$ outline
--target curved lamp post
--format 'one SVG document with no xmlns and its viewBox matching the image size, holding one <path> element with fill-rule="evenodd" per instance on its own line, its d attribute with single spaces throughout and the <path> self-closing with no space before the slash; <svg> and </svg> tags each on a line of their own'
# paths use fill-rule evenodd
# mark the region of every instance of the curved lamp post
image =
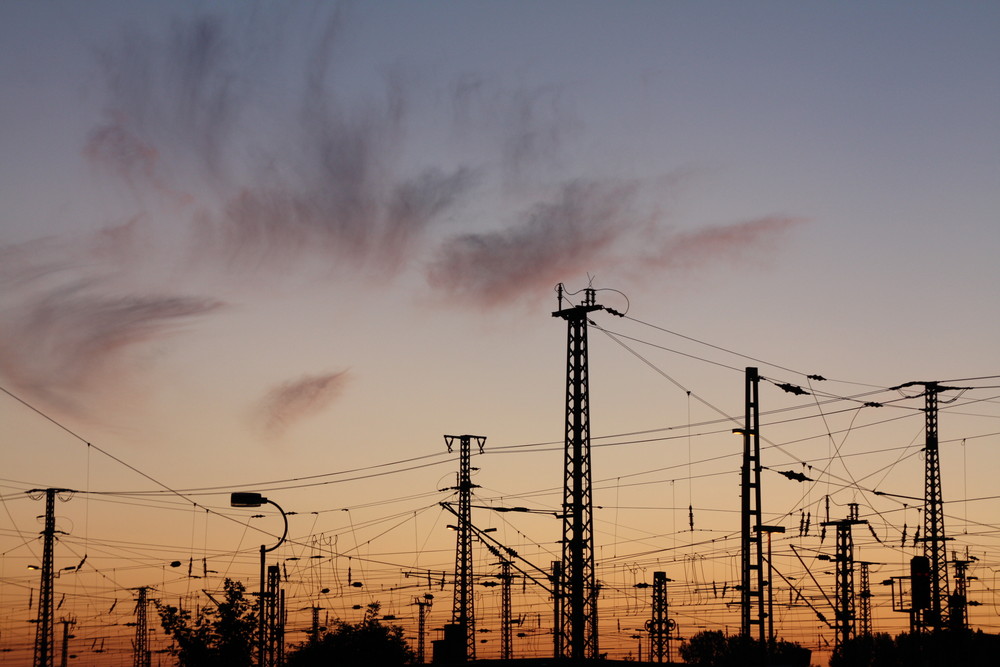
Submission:
<svg viewBox="0 0 1000 667">
<path fill-rule="evenodd" d="M 282 535 L 277 543 L 270 547 L 260 544 L 260 579 L 258 617 L 258 667 L 266 667 L 266 660 L 264 608 L 264 603 L 266 580 L 265 567 L 266 553 L 276 549 L 286 540 L 288 529 L 287 515 L 278 504 L 256 492 L 231 492 L 231 506 L 241 508 L 256 508 L 266 504 L 274 505 L 282 515 L 284 526 Z"/>
</svg>

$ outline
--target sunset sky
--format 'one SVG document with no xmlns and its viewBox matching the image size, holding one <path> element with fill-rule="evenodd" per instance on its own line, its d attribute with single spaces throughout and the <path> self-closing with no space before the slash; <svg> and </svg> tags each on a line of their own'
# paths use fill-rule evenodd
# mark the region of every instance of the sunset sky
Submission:
<svg viewBox="0 0 1000 667">
<path fill-rule="evenodd" d="M 872 583 L 903 574 L 913 546 L 923 485 L 923 400 L 908 382 L 942 381 L 940 432 L 949 550 L 977 556 L 973 625 L 1000 632 L 998 457 L 1000 442 L 1000 317 L 995 294 L 1000 281 L 1000 4 L 981 2 L 574 2 L 475 3 L 5 2 L 0 7 L 0 441 L 4 453 L 0 486 L 0 647 L 11 664 L 31 664 L 38 583 L 42 504 L 24 492 L 58 486 L 79 492 L 57 506 L 56 569 L 74 566 L 56 580 L 57 618 L 77 618 L 76 665 L 130 664 L 134 586 L 152 586 L 169 603 L 202 604 L 228 575 L 256 590 L 257 545 L 277 542 L 282 520 L 228 507 L 229 490 L 258 490 L 290 512 L 289 542 L 270 554 L 285 565 L 293 641 L 303 640 L 309 605 L 352 620 L 352 605 L 377 600 L 412 631 L 415 595 L 434 590 L 433 628 L 449 621 L 454 542 L 441 501 L 451 499 L 458 459 L 445 449 L 444 434 L 486 435 L 485 453 L 475 457 L 478 506 L 529 506 L 536 515 L 475 511 L 474 520 L 541 567 L 559 556 L 566 349 L 554 286 L 564 282 L 574 304 L 591 284 L 600 303 L 627 314 L 596 313 L 590 335 L 593 466 L 602 650 L 619 659 L 636 650 L 634 631 L 648 616 L 648 592 L 633 586 L 663 569 L 675 581 L 671 604 L 682 633 L 739 627 L 739 609 L 718 592 L 738 579 L 739 473 L 745 366 L 760 367 L 765 467 L 808 474 L 806 484 L 766 471 L 765 519 L 789 530 L 776 544 L 775 565 L 794 581 L 810 582 L 797 556 L 833 550 L 817 526 L 858 502 L 872 529 L 858 528 L 859 556 L 874 562 Z M 544 594 L 525 585 L 515 605 L 526 617 L 515 655 L 547 655 L 551 613 Z M 834 639 L 807 607 L 791 604 L 777 616 L 781 635 L 820 650 Z M 481 598 L 482 658 L 499 655 L 498 592 L 486 587 Z M 878 585 L 875 628 L 898 633 L 906 624 Z M 476 572 L 493 573 L 493 558 L 483 551 Z M 776 603 L 793 597 L 776 582 Z"/>
</svg>

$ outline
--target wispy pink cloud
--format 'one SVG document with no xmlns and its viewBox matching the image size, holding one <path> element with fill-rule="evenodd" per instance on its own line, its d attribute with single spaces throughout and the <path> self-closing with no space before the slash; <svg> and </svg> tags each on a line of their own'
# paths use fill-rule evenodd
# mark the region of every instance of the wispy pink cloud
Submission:
<svg viewBox="0 0 1000 667">
<path fill-rule="evenodd" d="M 281 268 L 309 253 L 355 267 L 369 264 L 381 271 L 395 272 L 409 260 L 416 244 L 429 226 L 468 192 L 475 180 L 474 172 L 461 168 L 447 173 L 437 169 L 428 169 L 385 190 L 373 183 L 355 182 L 345 185 L 334 173 L 314 181 L 312 177 L 297 182 L 245 188 L 229 200 L 222 215 L 203 219 L 198 236 L 200 251 L 226 258 L 228 266 L 238 269 L 244 266 Z"/>
<path fill-rule="evenodd" d="M 445 242 L 425 273 L 430 286 L 451 299 L 483 306 L 496 306 L 524 299 L 526 294 L 546 293 L 555 284 L 591 272 L 613 272 L 633 282 L 646 281 L 673 272 L 717 265 L 724 261 L 742 261 L 773 247 L 794 227 L 805 221 L 801 218 L 773 216 L 685 232 L 671 232 L 662 228 L 654 215 L 640 213 L 635 203 L 638 186 L 578 182 L 565 186 L 555 201 L 536 205 L 522 223 L 503 231 L 457 236 Z"/>
<path fill-rule="evenodd" d="M 319 413 L 338 397 L 348 379 L 347 370 L 319 375 L 304 376 L 296 380 L 285 382 L 269 390 L 259 404 L 257 410 L 257 417 L 267 433 L 273 436 L 278 435 L 297 421 Z"/>
<path fill-rule="evenodd" d="M 176 21 L 165 34 L 129 29 L 123 30 L 117 40 L 108 43 L 96 53 L 105 83 L 107 120 L 92 132 L 88 146 L 92 155 L 125 174 L 147 173 L 154 159 L 184 160 L 185 169 L 194 172 L 199 179 L 219 177 L 225 166 L 225 155 L 243 109 L 248 80 L 236 75 L 248 65 L 230 26 L 220 17 L 202 15 L 192 20 Z"/>
<path fill-rule="evenodd" d="M 384 77 L 382 91 L 360 97 L 344 95 L 338 86 L 336 51 L 343 37 L 343 12 L 335 7 L 324 16 L 318 12 L 304 37 L 303 53 L 282 74 L 290 89 L 282 110 L 274 109 L 256 93 L 266 64 L 254 61 L 257 53 L 272 48 L 274 26 L 259 16 L 244 23 L 220 15 L 175 22 L 167 35 L 129 30 L 99 54 L 106 92 L 106 119 L 91 131 L 85 151 L 89 160 L 132 187 L 143 185 L 188 205 L 194 232 L 191 244 L 194 261 L 218 264 L 220 258 L 227 270 L 286 270 L 303 256 L 354 267 L 370 265 L 376 274 L 391 274 L 406 265 L 428 228 L 461 203 L 478 182 L 475 168 L 459 164 L 455 166 L 404 164 L 405 131 L 411 92 L 401 75 L 390 70 Z M 233 132 L 263 115 L 267 117 L 267 132 Z M 275 10 L 276 24 L 284 21 L 283 11 Z M 272 135 L 282 138 L 276 142 L 257 138 Z"/>
<path fill-rule="evenodd" d="M 661 235 L 658 242 L 647 244 L 640 255 L 639 264 L 646 270 L 665 270 L 692 269 L 726 260 L 735 261 L 744 260 L 773 248 L 794 228 L 806 222 L 806 218 L 786 216 L 767 216 L 741 222 L 710 226 L 690 231 Z"/>
<path fill-rule="evenodd" d="M 635 184 L 612 184 L 577 181 L 564 186 L 553 201 L 536 204 L 523 218 L 521 223 L 504 231 L 457 236 L 445 242 L 427 270 L 427 280 L 433 288 L 461 301 L 487 306 L 502 304 L 527 293 L 550 289 L 556 282 L 607 263 L 620 239 L 638 232 L 641 224 L 632 206 L 636 188 Z"/>
<path fill-rule="evenodd" d="M 136 135 L 119 113 L 115 113 L 107 123 L 98 126 L 91 131 L 84 148 L 84 155 L 91 164 L 106 171 L 115 178 L 120 180 L 135 191 L 149 188 L 168 197 L 177 204 L 187 204 L 192 200 L 191 196 L 169 188 L 159 165 L 160 159 L 159 151 Z"/>
<path fill-rule="evenodd" d="M 223 304 L 215 299 L 180 295 L 143 293 L 126 288 L 109 268 L 94 269 L 89 260 L 124 252 L 128 243 L 129 225 L 82 238 L 77 245 L 46 239 L 0 249 L 0 309 L 0 375 L 10 387 L 28 398 L 69 413 L 81 413 L 86 395 L 105 394 L 132 375 L 128 354 L 155 340 L 160 340 L 198 319 L 222 308 Z"/>
</svg>

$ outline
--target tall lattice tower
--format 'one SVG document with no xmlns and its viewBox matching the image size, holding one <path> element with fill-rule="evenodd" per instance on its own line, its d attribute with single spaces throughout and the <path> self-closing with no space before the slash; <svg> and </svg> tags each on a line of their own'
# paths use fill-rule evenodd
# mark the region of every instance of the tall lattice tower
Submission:
<svg viewBox="0 0 1000 667">
<path fill-rule="evenodd" d="M 148 643 L 148 626 L 147 613 L 148 603 L 147 594 L 151 587 L 146 586 L 136 588 L 138 595 L 135 607 L 135 619 L 136 633 L 133 648 L 133 667 L 151 667 L 151 654 Z"/>
<path fill-rule="evenodd" d="M 499 576 L 501 585 L 501 660 L 512 660 L 513 654 L 512 584 L 512 563 L 507 558 L 501 558 L 500 563 L 501 571 Z"/>
<path fill-rule="evenodd" d="M 651 607 L 651 618 L 648 623 L 647 628 L 650 638 L 650 660 L 657 662 L 670 662 L 670 632 L 668 614 L 667 583 L 668 579 L 664 571 L 654 571 L 653 576 L 653 581 Z"/>
<path fill-rule="evenodd" d="M 417 664 L 425 664 L 425 647 L 426 625 L 426 618 L 430 608 L 433 604 L 434 595 L 428 593 L 420 597 L 415 597 L 413 604 L 418 607 L 418 635 L 416 657 Z"/>
<path fill-rule="evenodd" d="M 278 565 L 268 565 L 266 572 L 266 593 L 264 603 L 265 625 L 265 645 L 266 659 L 263 664 L 269 667 L 276 667 L 283 663 L 284 626 L 283 617 L 283 592 L 280 588 L 280 569 Z"/>
<path fill-rule="evenodd" d="M 54 660 L 54 609 L 53 605 L 54 571 L 54 545 L 56 529 L 55 525 L 54 506 L 56 495 L 70 490 L 57 488 L 33 489 L 27 492 L 33 499 L 45 498 L 45 510 L 43 535 L 43 554 L 38 604 L 38 612 L 34 653 L 34 667 L 52 667 Z"/>
<path fill-rule="evenodd" d="M 926 432 L 925 465 L 924 555 L 930 560 L 931 572 L 931 594 L 930 607 L 924 615 L 925 626 L 939 629 L 945 627 L 948 604 L 948 588 L 947 553 L 944 523 L 943 501 L 938 440 L 938 394 L 943 388 L 935 382 L 925 383 L 925 428 Z"/>
<path fill-rule="evenodd" d="M 977 561 L 977 558 L 968 556 L 964 559 L 958 559 L 957 555 L 951 562 L 955 569 L 955 585 L 954 592 L 949 598 L 949 624 L 952 630 L 958 632 L 965 632 L 969 630 L 968 619 L 967 584 L 968 580 L 967 571 L 968 566 Z"/>
<path fill-rule="evenodd" d="M 621 314 L 596 303 L 596 294 L 593 288 L 584 289 L 584 301 L 580 305 L 563 307 L 564 289 L 561 283 L 557 288 L 559 307 L 552 315 L 564 319 L 568 324 L 566 405 L 561 584 L 558 588 L 560 596 L 557 647 L 564 657 L 580 660 L 599 657 L 597 613 L 597 597 L 599 589 L 595 577 L 590 444 L 588 349 L 588 314 L 600 310 Z"/>
<path fill-rule="evenodd" d="M 823 522 L 822 526 L 834 526 L 836 530 L 836 590 L 835 594 L 836 604 L 835 616 L 836 646 L 841 645 L 856 635 L 856 600 L 854 582 L 854 548 L 852 529 L 854 525 L 867 524 L 867 520 L 859 520 L 858 503 L 849 503 L 849 517 L 842 520 Z"/>
<path fill-rule="evenodd" d="M 870 587 L 870 573 L 869 568 L 871 563 L 867 561 L 858 561 L 857 563 L 860 567 L 860 589 L 858 593 L 859 604 L 858 605 L 858 621 L 857 636 L 872 636 L 872 618 L 871 601 L 872 593 Z"/>
<path fill-rule="evenodd" d="M 919 628 L 939 630 L 948 626 L 949 582 L 948 578 L 947 539 L 945 532 L 938 435 L 938 394 L 943 391 L 961 389 L 957 387 L 947 387 L 933 382 L 909 382 L 893 388 L 898 389 L 911 386 L 920 386 L 924 387 L 925 407 L 925 465 L 923 531 L 924 555 L 930 563 L 930 598 L 928 607 L 918 613 L 917 624 Z"/>
<path fill-rule="evenodd" d="M 471 442 L 475 440 L 482 454 L 486 437 L 467 435 L 455 436 L 445 435 L 445 440 L 448 451 L 452 451 L 454 441 L 459 440 L 460 466 L 457 485 L 452 489 L 458 491 L 459 501 L 455 567 L 455 583 L 453 603 L 452 623 L 458 625 L 465 637 L 465 660 L 475 660 L 476 649 L 472 547 L 473 536 L 471 518 L 471 494 L 473 488 L 479 487 L 471 482 Z"/>
<path fill-rule="evenodd" d="M 759 377 L 757 367 L 747 367 L 745 373 L 745 428 L 733 430 L 743 436 L 743 460 L 741 475 L 741 636 L 752 637 L 753 626 L 757 626 L 757 635 L 761 645 L 765 646 L 765 581 L 763 567 L 761 508 L 761 468 L 759 433 Z"/>
</svg>

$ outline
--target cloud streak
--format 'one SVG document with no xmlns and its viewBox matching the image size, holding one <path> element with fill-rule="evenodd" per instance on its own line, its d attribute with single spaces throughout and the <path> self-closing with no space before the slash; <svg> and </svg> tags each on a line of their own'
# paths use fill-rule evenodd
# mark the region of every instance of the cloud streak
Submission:
<svg viewBox="0 0 1000 667">
<path fill-rule="evenodd" d="M 347 96 L 338 77 L 344 66 L 334 56 L 342 36 L 343 13 L 337 8 L 296 40 L 306 42 L 286 84 L 288 93 L 279 109 L 267 103 L 259 88 L 259 79 L 267 79 L 267 66 L 254 56 L 274 28 L 259 17 L 238 29 L 235 16 L 206 16 L 174 23 L 167 37 L 132 31 L 99 55 L 107 93 L 107 118 L 91 131 L 85 151 L 89 160 L 134 189 L 147 186 L 181 204 L 192 204 L 185 213 L 193 224 L 193 256 L 200 262 L 216 263 L 220 257 L 228 270 L 286 270 L 295 260 L 312 255 L 353 268 L 367 264 L 383 275 L 400 269 L 431 226 L 464 200 L 477 183 L 476 171 L 469 166 L 403 164 L 406 144 L 403 127 L 408 117 L 410 93 L 401 75 L 391 70 L 383 76 L 381 93 Z M 181 180 L 189 172 L 206 182 Z M 277 62 L 286 54 L 270 52 Z"/>
<path fill-rule="evenodd" d="M 659 243 L 647 246 L 646 252 L 640 255 L 639 263 L 647 270 L 666 270 L 689 269 L 725 260 L 736 261 L 745 260 L 749 255 L 764 252 L 772 248 L 787 235 L 790 230 L 806 222 L 806 218 L 774 215 L 730 224 L 710 226 L 692 231 L 665 235 Z"/>
<path fill-rule="evenodd" d="M 0 321 L 0 375 L 26 398 L 40 401 L 70 414 L 82 414 L 86 396 L 113 394 L 118 385 L 127 383 L 135 368 L 129 363 L 129 354 L 140 351 L 147 343 L 160 340 L 199 318 L 218 311 L 224 305 L 215 299 L 169 294 L 144 294 L 121 288 L 112 272 L 94 270 L 78 255 L 50 239 L 0 249 L 4 269 L 0 273 L 0 306 L 4 315 Z M 93 258 L 117 253 L 127 231 L 120 228 L 102 233 L 84 243 Z"/>
<path fill-rule="evenodd" d="M 332 170 L 328 177 L 316 179 L 314 188 L 310 181 L 248 188 L 228 201 L 221 217 L 204 219 L 200 237 L 201 247 L 225 258 L 231 267 L 284 267 L 304 255 L 318 255 L 351 267 L 371 264 L 377 269 L 393 272 L 405 263 L 429 226 L 464 196 L 476 179 L 471 169 L 460 168 L 448 173 L 431 168 L 382 192 L 365 183 L 333 188 L 342 166 L 325 164 Z M 320 183 L 330 183 L 330 189 L 322 188 Z"/>
<path fill-rule="evenodd" d="M 466 139 L 480 140 L 484 135 L 493 138 L 491 157 L 497 162 L 501 181 L 508 189 L 517 190 L 528 187 L 537 180 L 545 180 L 559 164 L 567 141 L 580 127 L 580 123 L 568 112 L 569 104 L 564 101 L 564 92 L 560 86 L 543 86 L 532 88 L 525 86 L 508 87 L 489 77 L 478 74 L 467 73 L 455 79 L 450 88 L 454 133 Z"/>
<path fill-rule="evenodd" d="M 502 231 L 457 236 L 445 242 L 425 273 L 431 287 L 458 301 L 487 306 L 506 305 L 528 294 L 537 294 L 558 283 L 588 272 L 611 271 L 636 282 L 667 272 L 704 266 L 726 260 L 735 261 L 774 245 L 792 228 L 805 221 L 800 218 L 773 216 L 686 232 L 668 232 L 659 227 L 656 216 L 642 213 L 637 206 L 638 185 L 591 182 L 574 182 L 563 187 L 554 201 L 535 205 L 519 224 Z"/>
<path fill-rule="evenodd" d="M 565 277 L 590 267 L 605 265 L 622 235 L 634 233 L 640 225 L 632 209 L 636 184 L 612 184 L 578 181 L 563 186 L 552 201 L 535 204 L 523 217 L 519 224 L 502 231 L 457 236 L 445 242 L 427 270 L 427 279 L 431 287 L 461 301 L 491 306 L 507 303 L 524 294 L 548 289 Z"/>
<path fill-rule="evenodd" d="M 259 403 L 257 409 L 257 416 L 266 433 L 272 436 L 278 436 L 297 421 L 318 414 L 340 395 L 348 379 L 346 370 L 319 375 L 303 376 L 298 379 L 285 382 L 269 390 Z"/>
<path fill-rule="evenodd" d="M 88 150 L 121 173 L 132 174 L 137 167 L 147 168 L 149 155 L 161 154 L 169 161 L 182 160 L 186 169 L 195 169 L 199 178 L 221 176 L 232 130 L 238 126 L 249 80 L 239 74 L 247 66 L 225 22 L 221 18 L 206 15 L 185 21 L 175 21 L 165 36 L 137 30 L 125 30 L 117 41 L 99 50 L 97 56 L 105 82 L 107 121 L 96 127 L 90 137 Z"/>
</svg>

